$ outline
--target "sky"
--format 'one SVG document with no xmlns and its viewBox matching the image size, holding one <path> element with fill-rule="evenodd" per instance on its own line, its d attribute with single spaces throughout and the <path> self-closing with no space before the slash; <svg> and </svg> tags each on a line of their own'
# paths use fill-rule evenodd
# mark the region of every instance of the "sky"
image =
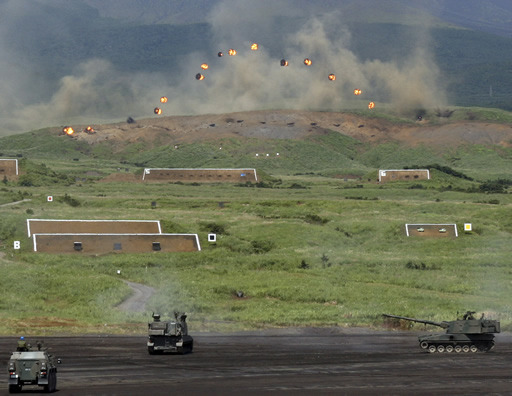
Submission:
<svg viewBox="0 0 512 396">
<path fill-rule="evenodd" d="M 130 116 L 136 119 L 154 117 L 153 107 L 162 107 L 163 116 L 221 113 L 267 109 L 297 109 L 331 111 L 364 107 L 373 100 L 378 106 L 388 104 L 398 111 L 445 106 L 446 95 L 439 83 L 441 75 L 430 51 L 428 19 L 417 30 L 416 36 L 411 38 L 418 43 L 413 52 L 394 62 L 384 62 L 376 60 L 361 61 L 348 49 L 352 33 L 340 21 L 337 11 L 311 16 L 295 33 L 280 38 L 283 44 L 282 55 L 275 57 L 262 44 L 256 52 L 249 48 L 264 32 L 271 31 L 278 16 L 297 16 L 289 0 L 223 0 L 212 9 L 206 20 L 212 25 L 213 41 L 217 47 L 208 53 L 192 52 L 180 59 L 177 78 L 170 78 L 162 73 L 128 72 L 118 70 L 106 60 L 92 56 L 66 75 L 61 76 L 57 85 L 45 81 L 46 71 L 37 62 L 37 58 L 23 52 L 23 34 L 19 39 L 15 33 L 21 21 L 32 21 L 25 27 L 42 40 L 51 40 L 57 45 L 66 32 L 44 7 L 30 7 L 31 0 L 0 0 L 0 136 L 53 126 L 93 124 L 124 121 Z M 168 96 L 168 103 L 161 105 L 159 101 L 160 96 Z M 230 47 L 237 50 L 237 56 L 226 55 Z M 199 82 L 193 77 L 200 72 L 206 77 Z M 304 66 L 304 58 L 312 59 L 312 66 Z M 208 62 L 209 70 L 203 71 L 199 65 Z M 280 66 L 281 58 L 288 60 L 288 67 Z M 362 95 L 355 97 L 353 89 L 361 89 Z M 328 74 L 336 74 L 335 82 L 328 79 Z M 223 51 L 224 57 L 217 57 L 217 51 Z"/>
</svg>

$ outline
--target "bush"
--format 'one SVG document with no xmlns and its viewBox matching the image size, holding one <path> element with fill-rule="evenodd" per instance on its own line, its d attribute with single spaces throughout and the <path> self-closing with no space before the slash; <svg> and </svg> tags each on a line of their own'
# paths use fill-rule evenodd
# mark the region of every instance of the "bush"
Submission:
<svg viewBox="0 0 512 396">
<path fill-rule="evenodd" d="M 312 224 L 316 224 L 321 225 L 326 224 L 329 220 L 321 217 L 315 214 L 307 214 L 305 217 L 305 221 L 308 223 Z"/>
<path fill-rule="evenodd" d="M 275 243 L 273 241 L 267 240 L 252 240 L 251 243 L 254 253 L 259 254 L 261 254 L 266 253 L 270 251 L 275 247 Z"/>
<path fill-rule="evenodd" d="M 224 235 L 228 235 L 225 225 L 212 222 L 210 223 L 205 223 L 201 224 L 201 227 L 202 231 L 213 233 L 221 235 L 224 234 Z"/>
<path fill-rule="evenodd" d="M 71 206 L 72 207 L 77 207 L 81 205 L 80 201 L 76 200 L 78 199 L 73 198 L 67 194 L 65 194 L 63 198 L 58 199 L 58 201 L 61 201 Z"/>
<path fill-rule="evenodd" d="M 419 264 L 412 261 L 408 261 L 406 265 L 407 270 L 408 269 L 423 270 L 433 270 L 438 269 L 438 267 L 434 265 L 427 265 L 423 262 L 420 262 Z"/>
</svg>

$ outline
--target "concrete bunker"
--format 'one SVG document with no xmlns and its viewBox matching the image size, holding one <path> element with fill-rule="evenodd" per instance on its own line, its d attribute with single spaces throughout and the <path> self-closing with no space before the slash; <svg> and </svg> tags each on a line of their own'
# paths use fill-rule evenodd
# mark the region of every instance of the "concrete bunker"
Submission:
<svg viewBox="0 0 512 396">
<path fill-rule="evenodd" d="M 238 169 L 204 168 L 145 168 L 143 174 L 142 181 L 145 182 L 200 182 L 204 183 L 223 182 L 243 183 L 248 181 L 253 182 L 258 182 L 256 169 L 252 168 Z"/>
<path fill-rule="evenodd" d="M 400 169 L 396 170 L 379 170 L 379 182 L 382 183 L 393 181 L 411 181 L 426 180 L 430 180 L 430 171 L 427 169 Z"/>
<path fill-rule="evenodd" d="M 132 253 L 157 252 L 195 252 L 201 250 L 199 239 L 197 234 L 126 234 L 86 233 L 61 233 L 39 234 L 32 234 L 34 252 L 61 254 L 61 253 L 78 254 Z"/>
<path fill-rule="evenodd" d="M 19 173 L 18 164 L 18 160 L 16 159 L 0 159 L 0 181 L 5 179 L 10 180 L 16 179 L 18 177 Z"/>
</svg>

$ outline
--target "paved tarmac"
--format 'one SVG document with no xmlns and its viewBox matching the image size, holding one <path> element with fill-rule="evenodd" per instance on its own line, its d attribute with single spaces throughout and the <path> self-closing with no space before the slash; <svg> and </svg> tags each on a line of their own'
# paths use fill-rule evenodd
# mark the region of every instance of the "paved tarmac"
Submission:
<svg viewBox="0 0 512 396">
<path fill-rule="evenodd" d="M 113 336 L 49 337 L 43 338 L 45 344 L 54 355 L 63 359 L 58 369 L 57 395 L 140 395 L 151 396 L 176 394 L 181 395 L 271 395 L 275 394 L 292 395 L 300 394 L 347 395 L 512 395 L 512 334 L 497 334 L 496 347 L 488 353 L 428 353 L 419 349 L 416 332 L 375 331 L 364 329 L 319 328 L 288 328 L 228 334 L 190 333 L 194 338 L 194 352 L 186 355 L 148 355 L 145 336 Z M 0 395 L 7 394 L 7 361 L 18 340 L 14 337 L 2 337 L 0 341 L 0 365 L 6 368 L 0 379 Z M 42 388 L 27 387 L 23 390 L 30 394 L 42 392 Z M 37 338 L 27 337 L 33 343 Z"/>
</svg>

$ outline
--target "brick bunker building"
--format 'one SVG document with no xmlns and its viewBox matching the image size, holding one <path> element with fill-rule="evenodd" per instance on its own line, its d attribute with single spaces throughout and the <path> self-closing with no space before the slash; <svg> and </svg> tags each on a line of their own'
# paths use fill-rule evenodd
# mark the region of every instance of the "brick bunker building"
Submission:
<svg viewBox="0 0 512 396">
<path fill-rule="evenodd" d="M 18 174 L 18 160 L 16 159 L 0 159 L 0 181 L 5 179 L 10 180 L 17 178 Z"/>
<path fill-rule="evenodd" d="M 430 173 L 428 169 L 402 169 L 398 170 L 379 170 L 379 182 L 382 183 L 392 181 L 405 181 L 426 180 L 430 180 Z"/>
<path fill-rule="evenodd" d="M 142 181 L 163 182 L 175 182 L 179 181 L 194 182 L 226 182 L 243 183 L 248 181 L 253 182 L 258 182 L 256 169 L 243 169 L 199 168 L 146 168 L 143 174 Z"/>
</svg>

